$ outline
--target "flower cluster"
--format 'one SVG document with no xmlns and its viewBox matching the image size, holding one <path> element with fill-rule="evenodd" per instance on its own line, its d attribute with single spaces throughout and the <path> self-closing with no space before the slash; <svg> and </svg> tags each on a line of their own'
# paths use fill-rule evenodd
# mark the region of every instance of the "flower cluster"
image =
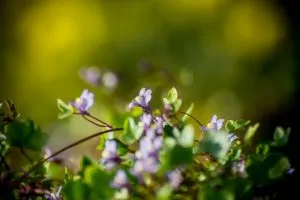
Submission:
<svg viewBox="0 0 300 200">
<path fill-rule="evenodd" d="M 201 130 L 204 132 L 213 131 L 217 132 L 221 130 L 223 126 L 223 124 L 225 120 L 223 119 L 218 119 L 216 115 L 213 115 L 210 122 L 205 126 L 201 127 Z M 227 136 L 227 138 L 230 143 L 230 144 L 234 142 L 234 141 L 238 139 L 238 136 L 236 134 L 232 133 L 228 133 Z"/>
<path fill-rule="evenodd" d="M 120 161 L 120 159 L 117 153 L 117 145 L 116 141 L 112 140 L 106 140 L 105 145 L 105 147 L 103 151 L 102 152 L 102 157 L 101 162 L 105 169 L 110 170 L 111 170 L 117 166 Z"/>
</svg>

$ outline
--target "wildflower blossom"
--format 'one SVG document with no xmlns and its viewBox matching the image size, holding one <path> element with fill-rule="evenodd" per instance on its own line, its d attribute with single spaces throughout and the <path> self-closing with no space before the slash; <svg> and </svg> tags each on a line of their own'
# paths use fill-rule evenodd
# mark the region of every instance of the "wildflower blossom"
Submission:
<svg viewBox="0 0 300 200">
<path fill-rule="evenodd" d="M 48 194 L 45 194 L 44 197 L 46 200 L 61 200 L 62 198 L 61 199 L 60 195 L 62 188 L 62 186 L 61 186 L 57 189 L 59 190 L 55 193 L 52 192 Z"/>
<path fill-rule="evenodd" d="M 139 93 L 139 97 L 138 95 L 129 105 L 129 107 L 130 109 L 136 106 L 136 107 L 140 107 L 145 110 L 149 110 L 149 103 L 151 99 L 152 90 L 144 88 L 142 88 Z"/>
<path fill-rule="evenodd" d="M 140 140 L 139 150 L 136 153 L 136 160 L 134 165 L 132 171 L 136 176 L 141 177 L 141 176 L 144 172 L 152 174 L 156 172 L 157 172 L 160 163 L 159 162 L 158 154 L 160 149 L 161 149 L 162 143 L 162 136 L 156 136 L 154 131 L 147 131 L 146 135 Z"/>
<path fill-rule="evenodd" d="M 213 115 L 211 119 L 210 123 L 208 123 L 206 127 L 202 127 L 202 130 L 205 131 L 209 131 L 211 130 L 218 131 L 222 128 L 224 121 L 224 119 L 217 119 L 217 116 L 215 115 Z"/>
<path fill-rule="evenodd" d="M 150 114 L 145 113 L 141 116 L 140 121 L 143 125 L 144 127 L 144 129 L 145 131 L 149 129 L 151 125 L 152 119 L 152 115 Z"/>
<path fill-rule="evenodd" d="M 106 140 L 105 145 L 105 147 L 103 151 L 102 152 L 102 159 L 101 161 L 104 166 L 105 169 L 110 170 L 114 168 L 119 162 L 120 160 L 117 154 L 117 145 L 116 141 L 112 140 Z"/>
<path fill-rule="evenodd" d="M 239 138 L 233 133 L 231 133 L 227 135 L 227 138 L 229 141 L 231 143 Z"/>
<path fill-rule="evenodd" d="M 295 168 L 290 168 L 287 170 L 287 174 L 293 174 L 295 172 Z"/>
<path fill-rule="evenodd" d="M 80 97 L 75 100 L 76 101 L 71 102 L 72 106 L 73 106 L 82 113 L 87 113 L 88 109 L 93 105 L 94 101 L 94 94 L 90 92 L 86 89 L 85 89 L 82 93 Z"/>
<path fill-rule="evenodd" d="M 231 169 L 234 174 L 238 174 L 240 176 L 245 176 L 246 174 L 246 163 L 244 159 L 242 157 L 241 159 L 233 162 L 232 167 Z"/>
<path fill-rule="evenodd" d="M 167 172 L 167 176 L 169 180 L 170 184 L 173 188 L 173 189 L 177 189 L 180 185 L 181 181 L 182 183 L 183 178 L 179 169 L 176 169 L 172 171 L 168 173 Z"/>
<path fill-rule="evenodd" d="M 163 125 L 164 121 L 162 117 L 155 117 L 155 123 L 154 128 L 156 133 L 158 134 L 162 134 L 163 132 Z"/>
<path fill-rule="evenodd" d="M 120 189 L 126 187 L 128 187 L 128 179 L 126 173 L 122 170 L 118 170 L 112 182 L 111 181 L 111 185 L 113 188 Z"/>
</svg>

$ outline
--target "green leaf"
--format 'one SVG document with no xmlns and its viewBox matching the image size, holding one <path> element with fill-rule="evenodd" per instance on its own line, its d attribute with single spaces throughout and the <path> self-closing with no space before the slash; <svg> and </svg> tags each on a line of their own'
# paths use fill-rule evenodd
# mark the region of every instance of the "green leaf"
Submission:
<svg viewBox="0 0 300 200">
<path fill-rule="evenodd" d="M 63 193 L 66 200 L 78 200 L 89 199 L 89 193 L 90 193 L 89 189 L 85 183 L 80 180 L 74 180 L 76 181 L 67 182 L 63 188 Z"/>
<path fill-rule="evenodd" d="M 113 190 L 110 186 L 110 183 L 113 177 L 109 174 L 108 173 L 101 170 L 96 166 L 88 166 L 84 172 L 84 180 L 86 184 L 90 187 L 92 192 L 91 195 L 91 199 L 111 199 L 111 198 L 113 194 Z M 99 191 L 99 187 L 101 188 Z"/>
<path fill-rule="evenodd" d="M 289 128 L 286 130 L 285 130 L 281 127 L 277 127 L 274 133 L 273 137 L 274 141 L 271 144 L 274 146 L 281 147 L 285 146 L 288 142 L 289 137 L 291 129 Z"/>
<path fill-rule="evenodd" d="M 175 87 L 174 87 L 170 89 L 168 93 L 167 98 L 169 102 L 169 103 L 173 103 L 177 100 L 178 96 L 178 95 L 177 91 Z"/>
<path fill-rule="evenodd" d="M 227 138 L 227 133 L 222 131 L 217 132 L 213 131 L 209 131 L 205 133 L 203 137 L 202 143 L 200 143 L 200 147 L 199 148 L 201 152 L 205 152 L 205 153 L 209 152 L 210 153 L 218 160 L 219 160 L 223 159 L 226 155 L 230 147 L 230 143 Z"/>
<path fill-rule="evenodd" d="M 171 104 L 173 108 L 174 113 L 175 112 L 179 111 L 180 108 L 182 104 L 182 100 L 181 99 L 177 99 L 176 101 Z"/>
<path fill-rule="evenodd" d="M 251 142 L 251 140 L 255 134 L 259 126 L 259 123 L 257 123 L 253 126 L 250 126 L 247 130 L 246 135 L 245 133 L 244 140 L 245 144 L 250 144 Z"/>
<path fill-rule="evenodd" d="M 65 171 L 64 167 L 55 163 L 49 162 L 47 163 L 46 172 L 46 177 L 50 179 L 53 179 L 63 181 L 64 179 Z"/>
<path fill-rule="evenodd" d="M 289 169 L 290 165 L 288 158 L 280 154 L 272 154 L 261 160 L 254 160 L 251 165 L 247 168 L 247 173 L 248 171 L 250 178 L 251 176 L 254 181 L 254 185 L 264 185 L 269 183 L 283 176 L 286 172 Z"/>
<path fill-rule="evenodd" d="M 173 188 L 169 185 L 165 185 L 161 187 L 160 187 L 158 191 L 156 193 L 156 199 L 159 200 L 167 200 L 171 199 L 172 189 Z"/>
<path fill-rule="evenodd" d="M 48 138 L 48 135 L 42 132 L 40 128 L 31 120 L 27 119 L 23 119 L 21 120 L 15 120 L 6 127 L 5 134 L 7 138 L 7 142 L 12 146 L 25 148 L 37 151 L 40 151 L 45 144 Z"/>
<path fill-rule="evenodd" d="M 169 164 L 172 168 L 173 167 L 180 165 L 191 164 L 193 161 L 193 157 L 192 148 L 188 148 L 177 145 L 169 151 L 169 154 L 167 154 L 167 159 L 169 159 Z"/>
<path fill-rule="evenodd" d="M 231 133 L 237 131 L 239 129 L 244 127 L 250 123 L 250 120 L 246 120 L 240 119 L 241 120 L 232 121 L 234 120 L 229 120 L 227 121 L 225 126 L 227 131 Z"/>
<path fill-rule="evenodd" d="M 178 138 L 177 138 L 180 145 L 184 147 L 191 147 L 193 145 L 194 141 L 194 129 L 193 125 L 189 124 L 190 125 L 185 126 Z"/>
<path fill-rule="evenodd" d="M 57 105 L 60 112 L 58 115 L 59 120 L 60 119 L 63 119 L 68 117 L 72 115 L 74 113 L 74 109 L 72 105 L 68 104 L 67 104 L 63 101 L 61 99 L 57 99 Z"/>
<path fill-rule="evenodd" d="M 290 167 L 290 163 L 287 157 L 283 156 L 282 156 L 279 158 L 273 158 L 274 160 L 271 160 L 276 163 L 273 165 L 271 169 L 269 169 L 268 174 L 269 178 L 271 179 L 275 179 L 279 178 L 284 175 L 289 168 Z M 271 159 L 272 157 L 271 156 L 267 159 Z M 275 159 L 277 160 L 275 161 L 274 161 Z"/>
<path fill-rule="evenodd" d="M 191 103 L 191 104 L 187 110 L 186 113 L 190 115 L 191 115 L 194 108 L 194 103 Z M 188 115 L 184 114 L 183 115 L 181 120 L 184 122 L 188 119 Z"/>
<path fill-rule="evenodd" d="M 104 134 L 100 135 L 99 139 L 99 143 L 96 148 L 96 149 L 101 150 L 103 150 L 105 147 L 105 142 L 108 137 L 108 134 Z"/>
<path fill-rule="evenodd" d="M 256 154 L 263 156 L 267 156 L 268 152 L 269 154 L 270 148 L 270 147 L 268 143 L 261 143 L 257 145 L 256 148 Z"/>
<path fill-rule="evenodd" d="M 132 144 L 138 140 L 142 135 L 143 131 L 143 127 L 136 124 L 133 118 L 131 117 L 129 117 L 125 120 L 123 128 L 124 126 L 123 136 L 122 134 L 121 139 L 125 144 L 129 145 Z"/>
</svg>

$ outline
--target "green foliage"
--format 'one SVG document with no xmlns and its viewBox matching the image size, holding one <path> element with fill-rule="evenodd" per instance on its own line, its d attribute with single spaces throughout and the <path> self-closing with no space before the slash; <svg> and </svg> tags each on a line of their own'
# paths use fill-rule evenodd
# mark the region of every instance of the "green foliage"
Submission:
<svg viewBox="0 0 300 200">
<path fill-rule="evenodd" d="M 58 118 L 61 119 L 67 118 L 71 116 L 74 112 L 74 109 L 72 105 L 68 104 L 67 104 L 63 101 L 61 99 L 57 99 L 57 105 L 60 112 L 58 115 Z"/>
<path fill-rule="evenodd" d="M 273 146 L 282 147 L 286 145 L 287 144 L 291 129 L 290 131 L 289 127 L 287 130 L 285 130 L 281 127 L 277 127 L 274 133 L 273 137 L 274 141 L 272 143 Z"/>
<path fill-rule="evenodd" d="M 164 104 L 169 105 L 171 106 L 172 110 L 172 112 L 178 112 L 182 104 L 182 100 L 180 99 L 178 99 L 178 94 L 176 88 L 174 88 L 174 87 L 170 89 L 167 95 L 167 97 L 163 98 L 163 100 Z"/>
<path fill-rule="evenodd" d="M 194 103 L 192 103 L 189 107 L 185 113 L 187 113 L 183 115 L 181 119 L 181 121 L 185 122 L 188 118 L 188 115 L 191 115 L 194 108 Z"/>
<path fill-rule="evenodd" d="M 124 131 L 122 136 L 121 139 L 124 143 L 129 145 L 132 144 L 138 140 L 142 135 L 143 131 L 143 127 L 142 127 L 135 123 L 134 119 L 132 117 L 128 117 L 125 121 L 124 124 L 123 129 L 124 127 Z"/>
<path fill-rule="evenodd" d="M 260 124 L 249 126 L 250 120 L 228 120 L 223 127 L 223 120 L 213 119 L 207 127 L 197 128 L 187 122 L 187 116 L 191 115 L 194 105 L 190 105 L 186 112 L 180 119 L 177 115 L 182 102 L 178 97 L 177 89 L 173 88 L 168 93 L 167 97 L 163 98 L 164 110 L 151 110 L 147 101 L 143 102 L 146 98 L 151 99 L 151 90 L 135 99 L 138 111 L 133 111 L 126 115 L 117 116 L 115 120 L 119 124 L 123 124 L 123 128 L 115 128 L 102 120 L 88 113 L 89 118 L 94 120 L 93 124 L 100 129 L 99 133 L 88 136 L 58 151 L 46 156 L 47 160 L 42 158 L 43 150 L 47 140 L 47 135 L 31 120 L 21 118 L 12 102 L 0 104 L 1 121 L 0 150 L 1 155 L 0 166 L 1 171 L 0 182 L 0 188 L 5 188 L 5 193 L 1 193 L 0 197 L 6 199 L 33 199 L 38 196 L 42 199 L 92 200 L 105 199 L 156 199 L 160 200 L 179 199 L 219 200 L 252 199 L 255 194 L 253 188 L 258 186 L 263 187 L 275 181 L 279 181 L 291 167 L 289 159 L 279 152 L 279 148 L 287 145 L 290 129 L 276 128 L 273 137 L 273 141 L 267 141 L 256 143 L 252 140 Z M 62 161 L 56 160 L 54 156 L 94 137 L 99 137 L 99 144 L 96 148 L 101 151 L 101 158 L 97 160 L 84 156 L 81 161 L 79 170 L 75 173 L 69 170 Z M 11 169 L 10 162 L 14 159 L 10 152 L 14 149 L 20 149 L 23 157 L 29 161 L 27 163 L 19 162 L 19 170 Z M 63 119 L 74 114 L 74 107 L 58 99 L 59 118 Z M 35 152 L 37 156 L 30 158 L 23 149 Z M 146 114 L 144 119 L 135 120 L 143 114 Z M 90 101 L 89 108 L 92 104 L 94 99 L 84 99 Z M 86 92 L 88 98 L 94 98 L 90 93 Z M 192 115 L 191 119 L 198 120 Z"/>
<path fill-rule="evenodd" d="M 230 148 L 230 143 L 227 138 L 227 133 L 222 131 L 219 132 L 209 131 L 204 136 L 202 141 L 203 142 L 198 145 L 201 145 L 200 150 L 202 152 L 208 152 L 210 153 L 218 160 L 224 159 L 227 153 Z"/>
<path fill-rule="evenodd" d="M 251 144 L 251 140 L 255 134 L 259 126 L 259 124 L 257 123 L 253 126 L 251 126 L 247 129 L 244 139 L 245 144 Z"/>
<path fill-rule="evenodd" d="M 250 120 L 244 120 L 240 119 L 242 120 L 228 120 L 225 125 L 227 131 L 230 132 L 235 132 L 239 129 L 243 128 L 244 127 L 250 123 Z"/>
<path fill-rule="evenodd" d="M 44 133 L 42 131 L 32 120 L 26 119 L 17 119 L 19 120 L 15 120 L 6 126 L 4 133 L 6 135 L 7 141 L 8 144 L 13 147 L 16 147 L 29 149 L 37 151 L 40 151 L 45 144 L 47 140 L 48 136 Z"/>
</svg>

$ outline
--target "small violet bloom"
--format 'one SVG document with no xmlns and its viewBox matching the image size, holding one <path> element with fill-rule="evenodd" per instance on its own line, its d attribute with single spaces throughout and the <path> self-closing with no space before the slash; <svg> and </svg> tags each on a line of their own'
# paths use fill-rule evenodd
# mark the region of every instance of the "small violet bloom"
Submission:
<svg viewBox="0 0 300 200">
<path fill-rule="evenodd" d="M 151 125 L 152 119 L 152 115 L 150 114 L 144 113 L 140 118 L 141 123 L 143 124 L 144 128 L 145 131 L 149 129 Z"/>
<path fill-rule="evenodd" d="M 231 169 L 234 174 L 237 174 L 243 177 L 244 176 L 246 175 L 246 163 L 244 159 L 239 159 L 241 160 L 235 161 L 233 162 L 232 167 Z"/>
<path fill-rule="evenodd" d="M 206 127 L 202 127 L 203 132 L 204 131 L 208 131 L 212 130 L 214 131 L 218 131 L 222 128 L 224 121 L 224 119 L 217 119 L 217 116 L 215 115 L 213 115 L 211 119 L 210 123 L 208 123 Z"/>
<path fill-rule="evenodd" d="M 118 170 L 112 182 L 111 181 L 111 185 L 113 188 L 120 189 L 126 187 L 128 187 L 128 179 L 126 173 L 122 170 Z"/>
<path fill-rule="evenodd" d="M 152 90 L 144 88 L 142 88 L 139 93 L 139 97 L 138 95 L 129 105 L 129 107 L 130 109 L 136 106 L 136 107 L 140 107 L 145 110 L 149 110 L 149 103 L 151 99 Z"/>
<path fill-rule="evenodd" d="M 105 169 L 110 170 L 117 166 L 120 160 L 117 154 L 117 145 L 116 141 L 112 140 L 106 140 L 105 145 L 105 147 L 103 151 L 102 152 L 102 156 L 101 163 L 104 165 Z"/>
<path fill-rule="evenodd" d="M 238 139 L 238 135 L 237 137 L 234 133 L 231 133 L 227 135 L 227 139 L 229 140 L 230 144 L 233 144 L 231 143 Z"/>
<path fill-rule="evenodd" d="M 94 94 L 90 92 L 86 89 L 82 92 L 82 93 L 80 97 L 75 100 L 76 101 L 71 102 L 72 106 L 73 106 L 77 109 L 82 113 L 87 113 L 87 110 L 93 105 L 94 101 Z"/>
<path fill-rule="evenodd" d="M 141 181 L 143 180 L 142 175 L 144 173 L 148 173 L 152 174 L 156 173 L 159 167 L 159 162 L 158 153 L 162 146 L 162 136 L 156 136 L 154 132 L 152 131 L 148 131 L 146 135 L 140 140 L 140 144 L 139 149 L 136 153 L 136 160 L 132 169 L 132 173 L 140 178 L 140 182 Z"/>
<path fill-rule="evenodd" d="M 156 133 L 160 135 L 163 133 L 163 125 L 164 121 L 162 117 L 155 117 L 155 121 L 154 119 L 155 123 L 154 128 Z"/>
<path fill-rule="evenodd" d="M 289 174 L 293 174 L 295 172 L 295 168 L 289 168 L 286 173 Z"/>
<path fill-rule="evenodd" d="M 177 189 L 180 185 L 180 184 L 183 180 L 183 178 L 180 171 L 177 169 L 176 169 L 172 171 L 168 173 L 167 172 L 167 176 L 171 185 L 174 188 L 172 189 Z"/>
</svg>

